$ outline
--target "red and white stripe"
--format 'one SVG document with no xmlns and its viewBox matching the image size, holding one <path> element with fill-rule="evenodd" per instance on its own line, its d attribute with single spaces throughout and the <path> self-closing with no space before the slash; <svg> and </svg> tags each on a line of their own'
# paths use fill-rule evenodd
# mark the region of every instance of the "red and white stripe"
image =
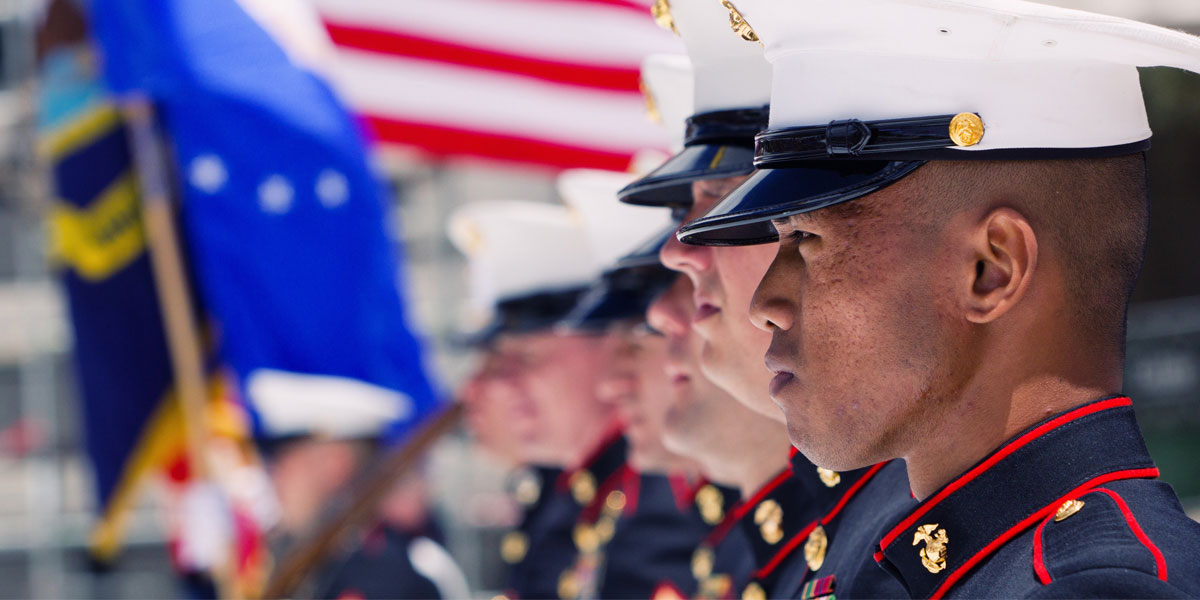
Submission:
<svg viewBox="0 0 1200 600">
<path fill-rule="evenodd" d="M 647 54 L 683 51 L 674 36 L 655 25 L 647 0 L 399 0 L 312 0 L 336 50 L 329 73 L 337 90 L 366 121 L 383 144 L 418 148 L 431 158 L 475 157 L 532 163 L 559 168 L 583 167 L 625 170 L 638 150 L 668 148 L 666 133 L 648 121 L 638 84 L 640 63 Z"/>
</svg>

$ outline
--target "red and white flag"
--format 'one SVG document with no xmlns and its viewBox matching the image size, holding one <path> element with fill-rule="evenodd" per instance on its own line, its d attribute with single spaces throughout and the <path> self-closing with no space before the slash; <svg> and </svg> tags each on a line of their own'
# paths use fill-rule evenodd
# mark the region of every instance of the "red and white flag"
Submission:
<svg viewBox="0 0 1200 600">
<path fill-rule="evenodd" d="M 649 121 L 638 83 L 641 60 L 651 53 L 682 53 L 681 43 L 668 31 L 658 27 L 650 13 L 650 0 L 311 0 L 335 49 L 328 73 L 337 89 L 384 145 L 416 148 L 430 159 L 466 157 L 507 160 L 559 168 L 584 167 L 626 171 L 634 154 L 644 149 L 666 150 L 669 144 L 664 130 Z"/>
</svg>

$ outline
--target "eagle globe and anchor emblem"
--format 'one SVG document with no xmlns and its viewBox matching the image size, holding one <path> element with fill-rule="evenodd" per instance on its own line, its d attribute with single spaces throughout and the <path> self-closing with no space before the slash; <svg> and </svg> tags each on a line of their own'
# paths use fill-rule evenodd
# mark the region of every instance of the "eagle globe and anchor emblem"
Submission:
<svg viewBox="0 0 1200 600">
<path fill-rule="evenodd" d="M 913 541 L 914 546 L 924 542 L 925 546 L 920 549 L 919 554 L 923 565 L 930 573 L 938 573 L 945 569 L 945 564 L 948 539 L 946 529 L 938 529 L 938 523 L 922 525 L 916 530 Z"/>
</svg>

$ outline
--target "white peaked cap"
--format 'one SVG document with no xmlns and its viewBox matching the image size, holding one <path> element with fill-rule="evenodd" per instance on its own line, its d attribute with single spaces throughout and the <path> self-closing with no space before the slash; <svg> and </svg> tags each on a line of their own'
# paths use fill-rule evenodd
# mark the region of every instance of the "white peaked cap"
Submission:
<svg viewBox="0 0 1200 600">
<path fill-rule="evenodd" d="M 1200 72 L 1200 39 L 1190 35 L 1129 20 L 1018 0 L 854 0 L 820 1 L 731 0 L 735 8 L 759 37 L 774 68 L 770 129 L 820 125 L 844 119 L 872 120 L 977 113 L 985 130 L 978 143 L 957 150 L 1105 148 L 1144 142 L 1150 135 L 1136 66 L 1167 66 Z M 729 26 L 730 15 L 713 18 Z M 741 41 L 738 35 L 725 31 L 732 40 Z"/>
<path fill-rule="evenodd" d="M 490 314 L 499 302 L 546 292 L 563 291 L 587 285 L 600 274 L 602 266 L 591 253 L 580 219 L 563 205 L 515 200 L 505 201 L 497 200 L 470 203 L 459 208 L 451 215 L 447 229 L 451 241 L 468 259 L 471 306 L 481 313 Z"/>
<path fill-rule="evenodd" d="M 247 396 L 266 434 L 271 437 L 310 435 L 335 439 L 371 438 L 381 435 L 391 424 L 411 416 L 413 409 L 412 400 L 405 394 L 350 378 L 297 373 L 266 369 L 260 369 L 251 373 L 246 384 Z"/>
<path fill-rule="evenodd" d="M 641 68 L 641 79 L 644 93 L 649 104 L 668 133 L 672 151 L 678 151 L 683 145 L 687 118 L 693 114 L 693 77 L 691 64 L 687 56 L 679 54 L 651 54 L 643 60 Z"/>
<path fill-rule="evenodd" d="M 763 48 L 757 44 L 751 44 L 731 35 L 728 13 L 718 0 L 669 0 L 669 11 L 676 31 L 684 43 L 693 68 L 694 113 L 701 113 L 766 106 L 770 100 L 771 70 L 763 55 Z M 795 0 L 780 3 L 794 4 Z"/>
<path fill-rule="evenodd" d="M 647 240 L 667 227 L 671 221 L 669 211 L 620 203 L 617 198 L 618 191 L 636 178 L 631 174 L 589 169 L 572 169 L 561 172 L 557 180 L 557 189 L 565 204 L 577 214 L 583 226 L 587 243 L 591 253 L 604 269 L 614 267 L 618 260 L 642 246 Z"/>
</svg>

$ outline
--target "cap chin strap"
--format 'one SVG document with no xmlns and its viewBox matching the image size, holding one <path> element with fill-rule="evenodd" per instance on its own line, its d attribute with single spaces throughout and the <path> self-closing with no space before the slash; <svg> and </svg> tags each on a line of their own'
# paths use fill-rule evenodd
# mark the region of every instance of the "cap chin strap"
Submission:
<svg viewBox="0 0 1200 600">
<path fill-rule="evenodd" d="M 766 130 L 757 135 L 755 141 L 755 166 L 761 168 L 780 167 L 796 161 L 835 158 L 875 157 L 882 155 L 946 148 L 958 145 L 951 137 L 951 124 L 959 115 L 942 115 L 926 117 L 864 121 L 856 119 L 833 121 L 825 125 Z"/>
</svg>

